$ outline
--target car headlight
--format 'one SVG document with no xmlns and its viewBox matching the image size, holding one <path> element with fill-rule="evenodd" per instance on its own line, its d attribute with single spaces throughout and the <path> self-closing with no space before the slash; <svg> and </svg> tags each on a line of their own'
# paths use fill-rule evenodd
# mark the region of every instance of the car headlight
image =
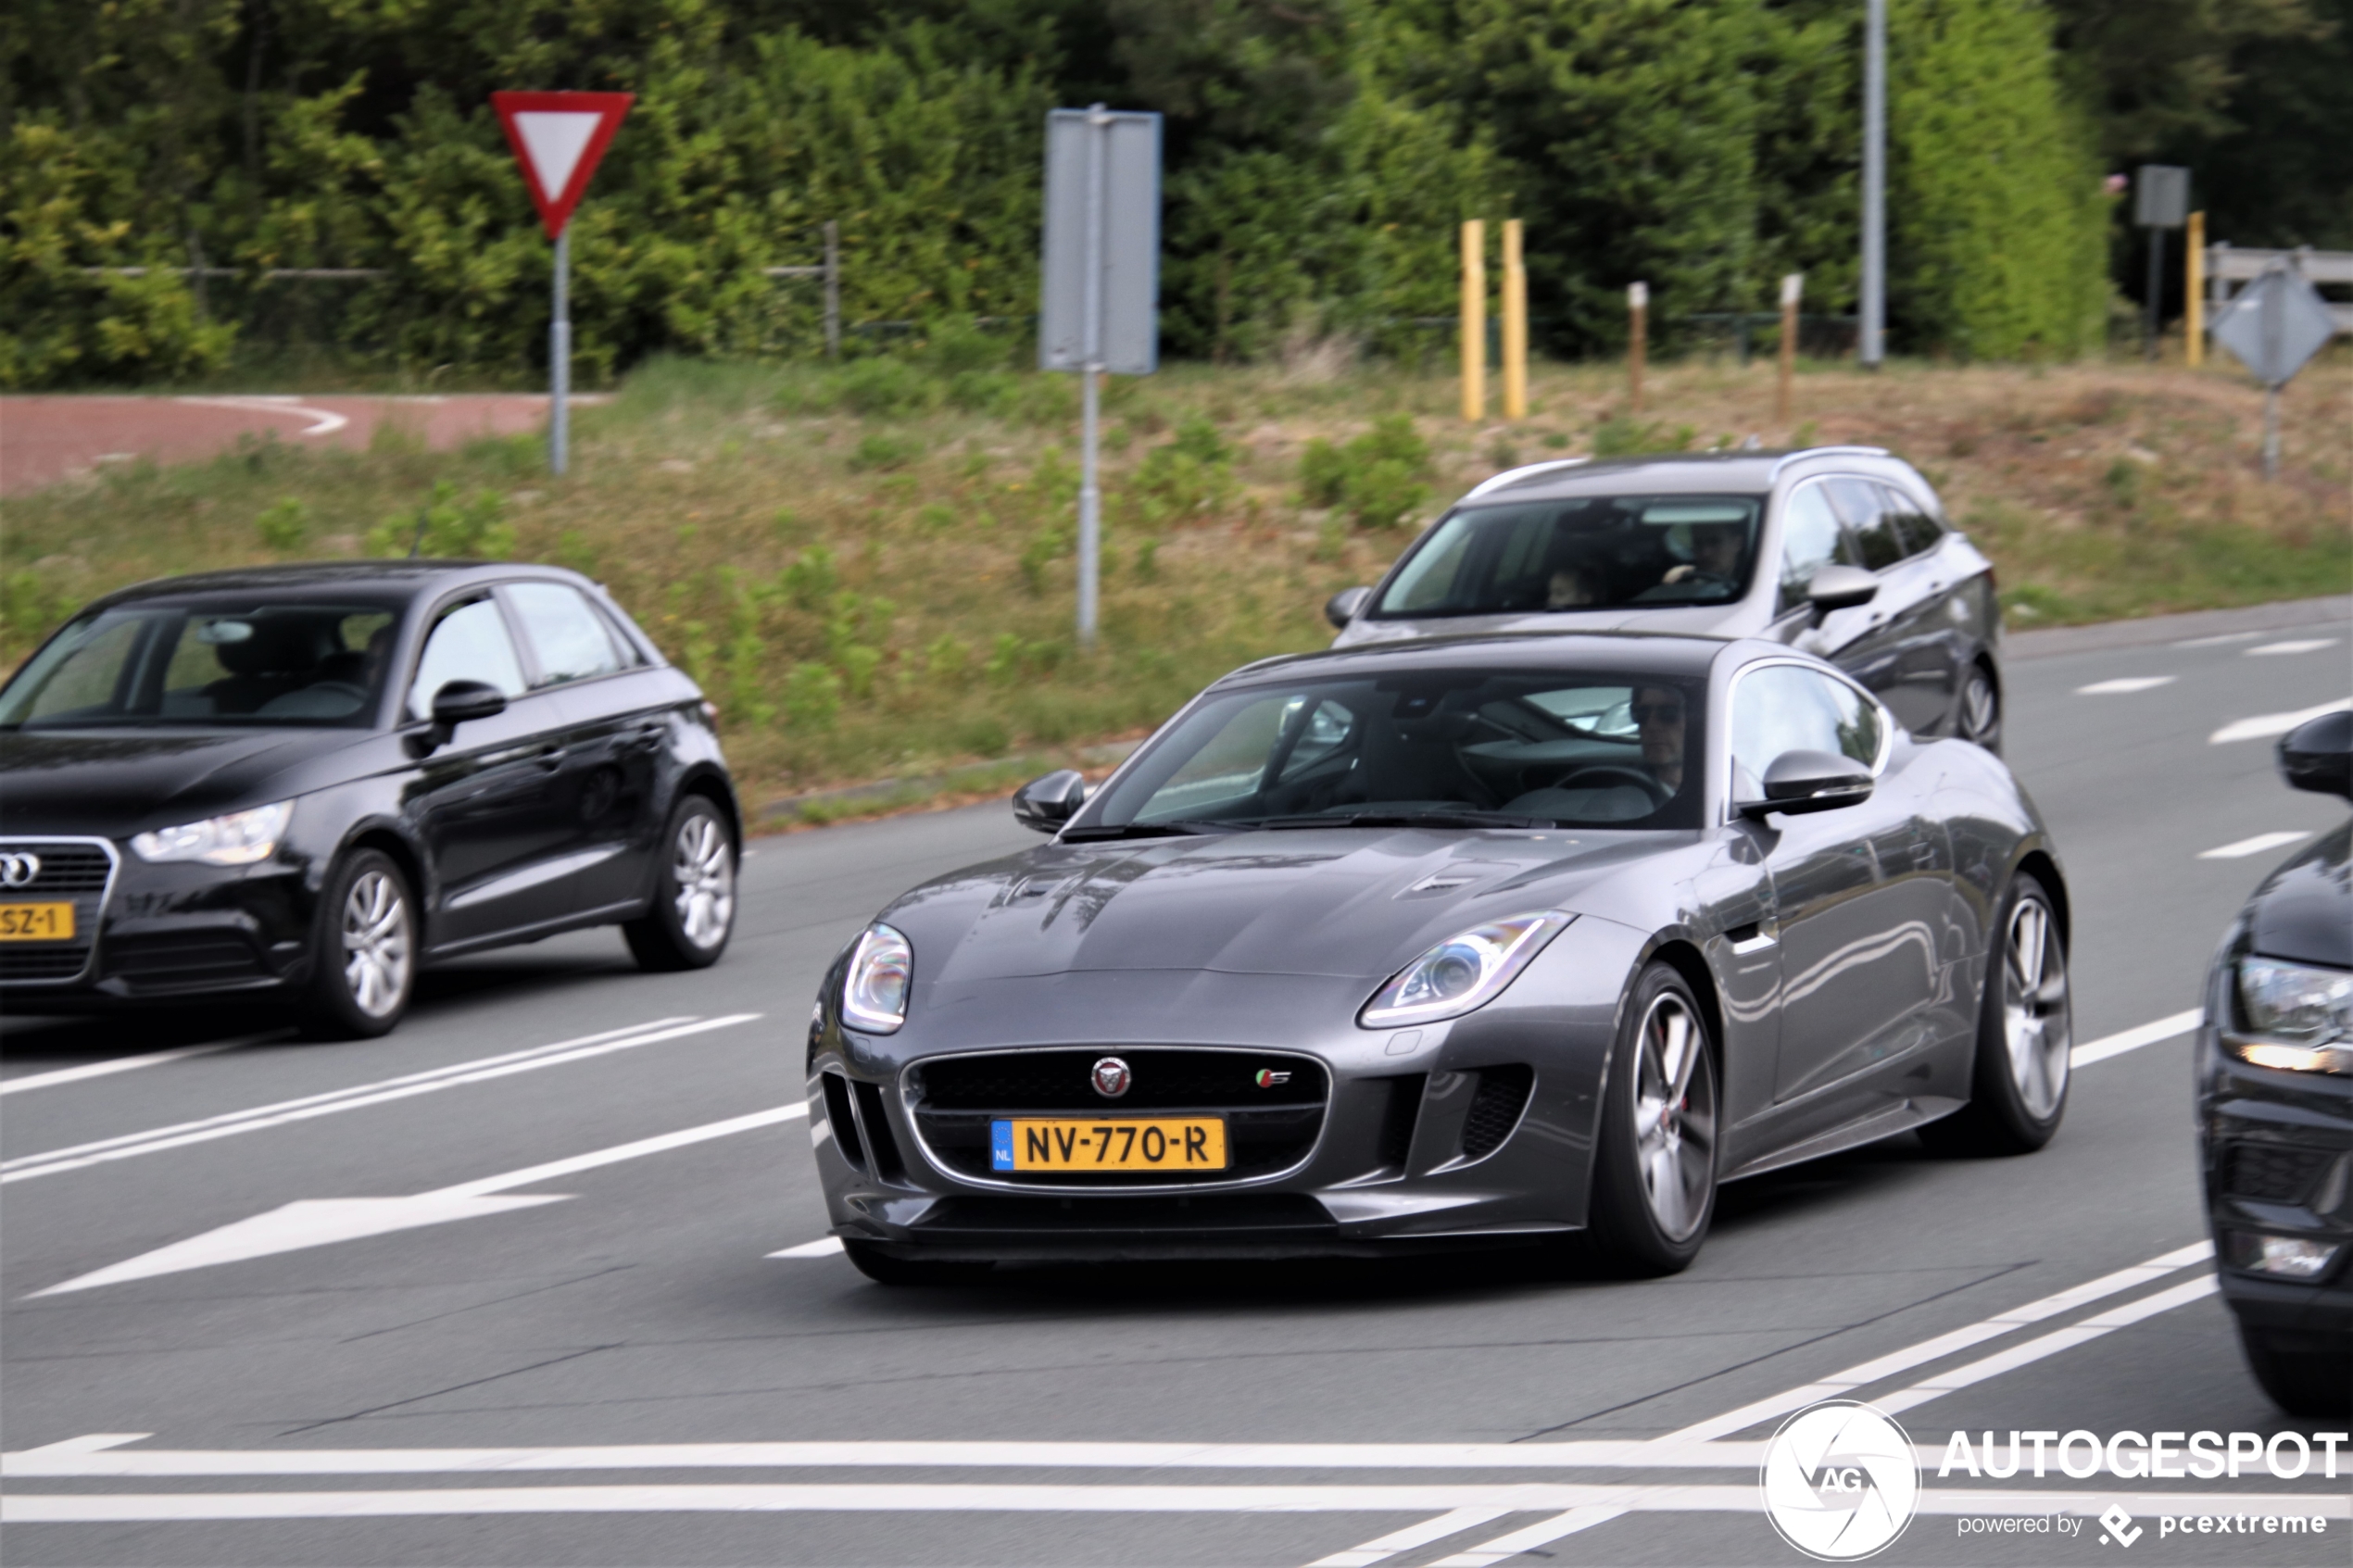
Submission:
<svg viewBox="0 0 2353 1568">
<path fill-rule="evenodd" d="M 870 1034 L 889 1034 L 903 1025 L 912 975 L 912 947 L 906 936 L 890 926 L 876 922 L 862 935 L 849 960 L 842 1004 L 844 1021 L 852 1027 Z"/>
<path fill-rule="evenodd" d="M 196 861 L 221 866 L 249 865 L 265 859 L 273 854 L 291 817 L 292 801 L 283 801 L 250 809 L 134 835 L 130 841 L 131 847 L 143 859 L 153 862 Z"/>
<path fill-rule="evenodd" d="M 2236 961 L 2236 985 L 2241 1015 L 2255 1039 L 2224 1033 L 2224 1045 L 2233 1055 L 2257 1066 L 2353 1075 L 2353 972 L 2289 963 L 2248 954 Z"/>
<path fill-rule="evenodd" d="M 1430 948 L 1378 989 L 1359 1013 L 1359 1026 L 1375 1029 L 1437 1022 L 1472 1011 L 1496 997 L 1574 916 L 1548 909 L 1473 927 Z"/>
</svg>

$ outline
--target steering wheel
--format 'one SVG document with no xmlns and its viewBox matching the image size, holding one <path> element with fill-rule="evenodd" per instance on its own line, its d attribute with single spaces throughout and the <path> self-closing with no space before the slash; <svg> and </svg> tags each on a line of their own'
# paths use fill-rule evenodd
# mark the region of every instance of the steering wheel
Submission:
<svg viewBox="0 0 2353 1568">
<path fill-rule="evenodd" d="M 1630 784 L 1642 790 L 1655 809 L 1667 805 L 1673 794 L 1650 774 L 1633 767 L 1620 764 L 1596 764 L 1575 769 L 1552 786 L 1556 789 L 1598 788 L 1620 784 Z"/>
</svg>

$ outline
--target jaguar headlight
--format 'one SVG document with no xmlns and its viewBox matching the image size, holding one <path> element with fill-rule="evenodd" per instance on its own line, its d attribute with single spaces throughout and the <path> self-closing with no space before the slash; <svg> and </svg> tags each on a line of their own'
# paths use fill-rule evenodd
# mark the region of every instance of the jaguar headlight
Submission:
<svg viewBox="0 0 2353 1568">
<path fill-rule="evenodd" d="M 849 960 L 842 1002 L 843 1020 L 849 1027 L 870 1034 L 890 1034 L 903 1025 L 912 975 L 912 947 L 907 938 L 894 928 L 877 922 L 861 936 Z"/>
<path fill-rule="evenodd" d="M 1359 1026 L 1378 1029 L 1437 1022 L 1472 1011 L 1500 994 L 1548 942 L 1575 918 L 1558 911 L 1540 911 L 1484 924 L 1461 933 L 1428 950 L 1378 990 L 1359 1013 Z"/>
<path fill-rule="evenodd" d="M 129 845 L 141 859 L 152 862 L 196 861 L 218 866 L 238 866 L 258 863 L 273 854 L 290 819 L 292 801 L 282 802 L 134 835 Z"/>
<path fill-rule="evenodd" d="M 2224 1045 L 2233 1055 L 2257 1066 L 2353 1075 L 2353 971 L 2294 964 L 2249 954 L 2237 960 L 2235 981 L 2240 1012 L 2251 1038 L 2225 1031 Z"/>
</svg>

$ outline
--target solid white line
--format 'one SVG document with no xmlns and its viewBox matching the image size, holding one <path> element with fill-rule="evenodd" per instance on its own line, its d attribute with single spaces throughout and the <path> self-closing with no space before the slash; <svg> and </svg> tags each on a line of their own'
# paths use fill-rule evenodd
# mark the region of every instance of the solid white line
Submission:
<svg viewBox="0 0 2353 1568">
<path fill-rule="evenodd" d="M 2090 1318 L 1971 1363 L 1935 1375 L 1913 1386 L 1869 1401 L 1883 1412 L 1893 1414 L 2096 1339 L 2120 1329 L 2219 1292 L 2219 1281 L 2208 1275 Z"/>
<path fill-rule="evenodd" d="M 418 1195 L 422 1198 L 439 1199 L 487 1196 L 553 1179 L 806 1116 L 808 1108 L 805 1100 L 552 1161 Z"/>
<path fill-rule="evenodd" d="M 2209 737 L 2209 744 L 2221 745 L 2253 739 L 2267 738 L 2284 734 L 2309 721 L 2353 706 L 2353 699 L 2341 699 L 2296 711 L 2260 715 L 2230 723 L 2215 731 Z"/>
<path fill-rule="evenodd" d="M 2203 859 L 2233 859 L 2247 857 L 2300 841 L 2309 836 L 2309 833 L 2281 831 L 2256 835 L 2200 852 L 2196 858 Z"/>
<path fill-rule="evenodd" d="M 838 1483 L 831 1484 L 687 1484 L 432 1488 L 350 1491 L 12 1494 L 0 1499 L 0 1523 L 92 1523 L 645 1512 L 774 1512 L 1396 1513 L 1476 1509 L 1530 1512 L 1603 1507 L 1629 1512 L 1755 1513 L 1763 1506 L 1755 1485 L 1592 1486 L 1552 1483 L 1397 1486 L 1162 1486 Z M 2137 1516 L 2189 1512 L 2353 1518 L 2353 1499 L 2341 1492 L 2122 1493 L 2113 1490 L 1944 1488 L 1922 1488 L 1915 1512 L 1939 1515 L 2061 1512 L 2090 1517 L 2117 1503 Z"/>
<path fill-rule="evenodd" d="M 211 397 L 183 396 L 174 400 L 183 405 L 218 407 L 269 413 L 281 413 L 313 420 L 309 426 L 296 433 L 304 437 L 333 433 L 346 427 L 349 421 L 347 417 L 326 409 L 307 406 L 291 396 L 270 395 Z"/>
<path fill-rule="evenodd" d="M 1491 1522 L 1504 1514 L 1503 1509 L 1457 1509 L 1364 1543 L 1358 1547 L 1332 1553 L 1309 1564 L 1307 1568 L 1366 1568 L 1384 1560 Z"/>
<path fill-rule="evenodd" d="M 834 1256 L 845 1251 L 839 1237 L 828 1236 L 815 1241 L 802 1244 L 767 1254 L 770 1259 L 805 1259 Z"/>
<path fill-rule="evenodd" d="M 757 1019 L 761 1014 L 747 1013 L 681 1023 L 668 1028 L 623 1030 L 571 1041 L 343 1090 L 19 1159 L 0 1166 L 0 1184 L 32 1178 L 167 1150 L 566 1063 L 719 1029 Z"/>
<path fill-rule="evenodd" d="M 1623 1506 L 1587 1505 L 1579 1507 L 1438 1561 L 1431 1568 L 1490 1568 L 1490 1564 L 1621 1516 L 1629 1511 Z"/>
<path fill-rule="evenodd" d="M 2297 655 L 2334 646 L 2339 639 L 2331 638 L 2291 640 L 2260 646 L 2245 650 L 2245 657 Z"/>
<path fill-rule="evenodd" d="M 2252 641 L 2263 634 L 2256 632 L 2245 632 L 2214 635 L 2176 642 L 2171 646 L 2179 648 L 2195 648 L 2220 646 Z"/>
<path fill-rule="evenodd" d="M 2088 684 L 2076 689 L 2078 695 L 2125 695 L 2157 688 L 2174 682 L 2177 677 L 2171 675 L 2119 678 Z"/>
<path fill-rule="evenodd" d="M 1706 1442 L 1735 1433 L 1826 1399 L 1844 1397 L 1858 1388 L 2091 1302 L 2137 1287 L 2212 1256 L 2211 1241 L 2201 1241 L 1872 1360 L 1830 1376 L 1680 1429 L 1654 1440 L 1663 1448 Z"/>
<path fill-rule="evenodd" d="M 117 1058 L 75 1067 L 0 1081 L 0 1095 L 40 1089 L 110 1075 L 115 1073 L 231 1049 L 269 1036 L 256 1035 L 243 1038 L 177 1048 L 132 1057 Z"/>
<path fill-rule="evenodd" d="M 2070 1068 L 2080 1068 L 2191 1032 L 2202 1023 L 2202 1010 L 2193 1009 L 2074 1047 L 2070 1053 Z"/>
</svg>

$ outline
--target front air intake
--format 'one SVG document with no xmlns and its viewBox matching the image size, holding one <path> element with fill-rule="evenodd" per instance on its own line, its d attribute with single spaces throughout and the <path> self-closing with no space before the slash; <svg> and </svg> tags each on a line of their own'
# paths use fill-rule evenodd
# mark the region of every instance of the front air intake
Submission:
<svg viewBox="0 0 2353 1568">
<path fill-rule="evenodd" d="M 1516 1127 L 1528 1102 L 1533 1081 L 1532 1069 L 1524 1063 L 1478 1069 L 1478 1083 L 1464 1124 L 1461 1157 L 1466 1160 L 1481 1159 L 1498 1149 Z"/>
</svg>

